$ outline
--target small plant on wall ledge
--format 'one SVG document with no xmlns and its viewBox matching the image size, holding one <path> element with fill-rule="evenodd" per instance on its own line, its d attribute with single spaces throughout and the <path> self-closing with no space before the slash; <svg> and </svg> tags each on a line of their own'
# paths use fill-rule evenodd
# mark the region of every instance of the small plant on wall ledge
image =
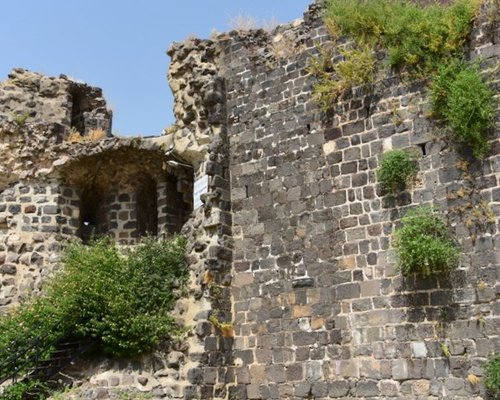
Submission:
<svg viewBox="0 0 500 400">
<path fill-rule="evenodd" d="M 408 275 L 415 274 L 423 276 L 429 276 L 447 273 L 457 266 L 459 259 L 459 250 L 450 236 L 445 220 L 437 211 L 430 207 L 421 207 L 409 211 L 402 219 L 402 227 L 396 231 L 394 243 L 399 260 L 399 266 L 403 275 Z"/>
<path fill-rule="evenodd" d="M 491 395 L 496 399 L 500 398 L 500 354 L 498 354 L 489 359 L 488 361 L 484 366 L 484 374 L 485 372 L 484 383 L 486 388 Z"/>
<path fill-rule="evenodd" d="M 213 325 L 216 329 L 218 329 L 222 335 L 222 336 L 229 337 L 234 337 L 234 327 L 232 323 L 219 321 L 218 317 L 214 314 L 212 314 L 209 318 L 209 320 Z"/>
<path fill-rule="evenodd" d="M 383 154 L 381 160 L 380 165 L 377 171 L 377 177 L 382 186 L 382 188 L 385 192 L 389 192 L 395 194 L 403 190 L 415 181 L 418 171 L 417 154 L 415 151 L 401 150 L 392 150 Z"/>
</svg>

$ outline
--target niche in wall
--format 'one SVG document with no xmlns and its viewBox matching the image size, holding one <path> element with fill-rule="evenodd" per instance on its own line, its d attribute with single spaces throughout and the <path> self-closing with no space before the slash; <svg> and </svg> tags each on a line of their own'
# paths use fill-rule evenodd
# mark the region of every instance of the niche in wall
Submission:
<svg viewBox="0 0 500 400">
<path fill-rule="evenodd" d="M 91 111 L 89 102 L 86 95 L 82 90 L 76 87 L 70 91 L 72 103 L 71 128 L 72 127 L 82 135 L 84 135 L 85 131 L 85 120 L 84 113 L 90 111 Z"/>
</svg>

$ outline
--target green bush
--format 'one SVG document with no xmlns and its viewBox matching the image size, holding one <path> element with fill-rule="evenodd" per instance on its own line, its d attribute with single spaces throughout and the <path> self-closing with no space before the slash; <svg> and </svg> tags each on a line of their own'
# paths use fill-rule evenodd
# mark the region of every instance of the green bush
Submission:
<svg viewBox="0 0 500 400">
<path fill-rule="evenodd" d="M 187 270 L 185 262 L 185 239 L 178 237 L 168 242 L 158 242 L 150 238 L 124 254 L 108 239 L 101 239 L 88 246 L 80 244 L 70 244 L 66 250 L 63 270 L 48 284 L 43 297 L 35 298 L 0 320 L 0 363 L 15 351 L 28 345 L 36 338 L 42 338 L 46 355 L 55 344 L 63 338 L 91 338 L 105 351 L 112 355 L 129 356 L 147 351 L 169 334 L 175 333 L 179 330 L 169 313 L 178 297 L 174 290 L 187 282 Z"/>
<path fill-rule="evenodd" d="M 0 400 L 24 400 L 28 398 L 34 400 L 41 400 L 46 399 L 48 394 L 50 391 L 49 387 L 44 383 L 34 380 L 24 381 L 17 382 L 5 388 L 4 392 L 0 396 Z"/>
<path fill-rule="evenodd" d="M 486 388 L 494 398 L 500 398 L 500 354 L 497 354 L 490 359 L 484 366 L 484 384 Z"/>
<path fill-rule="evenodd" d="M 407 185 L 411 183 L 416 177 L 418 171 L 417 156 L 415 152 L 413 152 L 402 150 L 391 150 L 391 151 L 384 153 L 377 171 L 377 179 L 381 182 L 383 190 L 393 193 L 396 193 L 405 189 Z"/>
<path fill-rule="evenodd" d="M 403 275 L 416 274 L 426 276 L 441 274 L 449 271 L 456 266 L 459 260 L 459 251 L 450 236 L 444 218 L 431 208 L 427 207 L 422 207 L 409 211 L 402 219 L 402 226 L 396 231 L 394 244 L 396 249 L 399 260 L 399 266 Z"/>
<path fill-rule="evenodd" d="M 327 4 L 327 11 L 326 15 L 327 25 L 334 34 L 350 35 L 359 43 L 382 46 L 388 49 L 390 65 L 394 67 L 409 67 L 413 70 L 424 72 L 435 69 L 445 59 L 458 56 L 469 33 L 480 2 L 476 0 L 455 0 L 451 5 L 447 6 L 435 3 L 423 7 L 407 0 L 329 0 Z"/>
<path fill-rule="evenodd" d="M 452 139 L 464 147 L 470 148 L 476 158 L 483 159 L 489 150 L 488 136 L 495 114 L 495 101 L 493 93 L 482 79 L 477 66 L 456 62 L 440 67 L 432 85 L 431 98 L 434 113 L 445 120 L 450 129 Z"/>
</svg>

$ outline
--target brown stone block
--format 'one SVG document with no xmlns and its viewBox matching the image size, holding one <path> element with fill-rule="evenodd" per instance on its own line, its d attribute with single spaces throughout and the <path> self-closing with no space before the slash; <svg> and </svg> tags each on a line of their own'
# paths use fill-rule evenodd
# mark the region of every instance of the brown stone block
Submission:
<svg viewBox="0 0 500 400">
<path fill-rule="evenodd" d="M 324 326 L 324 319 L 322 318 L 316 317 L 312 317 L 311 322 L 311 329 L 316 330 L 322 329 Z"/>
<path fill-rule="evenodd" d="M 347 269 L 351 270 L 356 268 L 356 256 L 353 255 L 351 256 L 344 257 L 341 261 L 340 266 L 342 269 Z"/>
<path fill-rule="evenodd" d="M 293 308 L 292 314 L 294 318 L 311 317 L 312 313 L 310 306 L 306 305 L 295 305 Z"/>
<path fill-rule="evenodd" d="M 36 211 L 36 206 L 34 205 L 29 205 L 24 208 L 24 213 L 29 214 L 35 213 Z"/>
</svg>

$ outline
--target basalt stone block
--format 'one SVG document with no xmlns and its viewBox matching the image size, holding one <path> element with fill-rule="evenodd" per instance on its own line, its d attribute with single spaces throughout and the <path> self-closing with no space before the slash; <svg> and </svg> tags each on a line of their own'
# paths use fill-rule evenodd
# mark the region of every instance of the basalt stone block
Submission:
<svg viewBox="0 0 500 400">
<path fill-rule="evenodd" d="M 0 266 L 0 273 L 10 275 L 14 275 L 17 273 L 17 269 L 16 265 L 12 264 L 2 264 L 4 265 Z"/>
<path fill-rule="evenodd" d="M 8 206 L 8 212 L 14 215 L 15 215 L 19 214 L 21 210 L 21 206 L 16 204 L 13 204 Z"/>
<path fill-rule="evenodd" d="M 310 278 L 297 278 L 292 281 L 292 286 L 293 288 L 297 288 L 314 287 L 314 279 Z"/>
</svg>

